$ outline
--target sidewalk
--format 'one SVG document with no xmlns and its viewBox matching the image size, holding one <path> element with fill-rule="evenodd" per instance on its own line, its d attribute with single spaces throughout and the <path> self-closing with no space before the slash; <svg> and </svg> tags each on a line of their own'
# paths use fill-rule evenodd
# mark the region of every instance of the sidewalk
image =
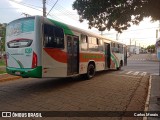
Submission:
<svg viewBox="0 0 160 120">
<path fill-rule="evenodd" d="M 0 74 L 0 82 L 12 80 L 15 80 L 21 78 L 20 76 L 16 76 L 10 75 L 6 73 L 2 74 Z"/>
<path fill-rule="evenodd" d="M 0 74 L 0 82 L 6 81 L 13 80 L 21 78 L 20 76 L 16 76 L 10 75 L 6 73 L 3 73 L 4 74 Z M 6 70 L 6 66 L 0 66 L 0 71 L 4 71 L 5 72 Z"/>
<path fill-rule="evenodd" d="M 150 94 L 149 92 L 150 95 L 149 100 L 148 112 L 149 111 L 160 111 L 160 76 L 158 75 L 152 75 L 151 78 L 151 82 L 150 80 L 151 84 Z M 148 58 L 149 61 L 154 61 L 158 62 L 157 55 L 155 54 L 149 54 L 148 56 L 149 60 Z M 160 118 L 152 117 L 148 117 L 148 119 L 146 120 L 159 120 Z"/>
<path fill-rule="evenodd" d="M 160 76 L 158 75 L 152 75 L 151 84 L 151 91 L 150 96 L 149 107 L 148 111 L 160 111 Z M 148 120 L 159 120 L 160 118 L 149 117 Z"/>
</svg>

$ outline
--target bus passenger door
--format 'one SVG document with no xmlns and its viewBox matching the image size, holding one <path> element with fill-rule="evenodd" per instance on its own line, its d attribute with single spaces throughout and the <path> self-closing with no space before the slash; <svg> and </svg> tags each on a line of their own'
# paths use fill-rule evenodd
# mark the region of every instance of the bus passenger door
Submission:
<svg viewBox="0 0 160 120">
<path fill-rule="evenodd" d="M 79 72 L 79 38 L 76 36 L 67 36 L 67 74 L 69 75 L 78 74 Z"/>
<path fill-rule="evenodd" d="M 111 68 L 110 67 L 110 55 L 111 57 L 110 50 L 110 44 L 108 43 L 104 43 L 105 45 L 105 69 Z"/>
</svg>

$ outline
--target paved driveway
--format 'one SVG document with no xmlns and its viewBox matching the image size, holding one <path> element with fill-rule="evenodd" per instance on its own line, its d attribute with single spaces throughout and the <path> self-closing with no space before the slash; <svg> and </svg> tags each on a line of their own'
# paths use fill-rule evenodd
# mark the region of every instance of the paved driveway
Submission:
<svg viewBox="0 0 160 120">
<path fill-rule="evenodd" d="M 71 79 L 31 79 L 33 78 L 25 79 L 21 79 L 13 81 L 1 82 L 0 85 L 0 107 L 1 111 L 143 111 L 146 99 L 148 88 L 148 84 L 149 76 L 146 72 L 145 74 L 140 72 L 136 73 L 120 70 L 122 71 L 114 71 L 102 72 L 98 73 L 93 79 L 89 80 L 83 80 L 79 78 Z M 85 117 L 72 117 L 66 118 L 62 117 L 46 118 L 41 118 L 46 120 L 47 119 L 55 120 L 64 119 L 71 120 L 69 119 L 80 120 L 92 119 L 103 120 L 121 120 L 121 117 L 111 117 L 113 118 L 107 117 Z M 135 120 L 142 120 L 142 116 L 137 118 L 135 117 L 130 118 L 125 116 L 124 120 L 130 120 L 128 119 Z"/>
</svg>

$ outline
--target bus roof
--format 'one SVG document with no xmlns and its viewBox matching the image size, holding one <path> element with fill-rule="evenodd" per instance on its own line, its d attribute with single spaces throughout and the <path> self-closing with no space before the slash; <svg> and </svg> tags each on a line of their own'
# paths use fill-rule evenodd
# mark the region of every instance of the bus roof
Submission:
<svg viewBox="0 0 160 120">
<path fill-rule="evenodd" d="M 68 26 L 70 30 L 71 29 L 73 31 L 78 32 L 85 35 L 92 37 L 96 37 L 102 39 L 103 39 L 117 43 L 125 45 L 124 43 L 119 42 L 115 40 L 112 40 L 106 37 L 93 32 L 89 31 L 76 27 L 73 26 L 65 23 L 61 22 L 48 18 L 41 16 L 37 15 L 35 16 L 25 17 L 21 18 L 11 21 L 8 25 L 13 22 L 19 20 L 27 18 L 35 18 L 33 17 L 38 18 L 40 18 L 44 20 L 44 21 L 51 20 L 57 23 L 58 23 L 58 25 L 56 24 L 58 26 L 64 29 L 68 29 L 65 27 Z"/>
</svg>

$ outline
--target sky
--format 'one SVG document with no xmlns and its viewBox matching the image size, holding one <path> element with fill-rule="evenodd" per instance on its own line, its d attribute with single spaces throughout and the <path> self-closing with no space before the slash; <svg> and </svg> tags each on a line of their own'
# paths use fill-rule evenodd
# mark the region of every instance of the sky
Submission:
<svg viewBox="0 0 160 120">
<path fill-rule="evenodd" d="M 155 44 L 156 40 L 156 30 L 159 26 L 159 22 L 150 22 L 150 18 L 146 18 L 138 25 L 132 25 L 129 29 L 125 31 L 124 30 L 122 34 L 117 34 L 117 32 L 113 30 L 107 31 L 107 30 L 102 33 L 105 37 L 115 40 L 118 39 L 117 41 L 122 42 L 128 45 L 134 45 L 143 47 L 147 47 L 149 45 Z M 7 23 L 11 22 L 11 21 L 25 16 L 23 13 L 31 15 L 43 15 L 42 10 L 42 0 L 0 0 L 0 23 Z M 73 10 L 72 5 L 75 0 L 58 0 L 57 4 L 54 7 L 47 17 L 69 24 L 73 26 L 81 28 L 92 32 L 96 32 L 97 34 L 101 34 L 101 32 L 100 32 L 94 28 L 88 30 L 88 26 L 87 21 L 82 22 L 81 24 L 79 21 L 79 17 L 76 10 Z M 48 13 L 57 0 L 46 0 L 46 4 L 47 12 Z"/>
</svg>

